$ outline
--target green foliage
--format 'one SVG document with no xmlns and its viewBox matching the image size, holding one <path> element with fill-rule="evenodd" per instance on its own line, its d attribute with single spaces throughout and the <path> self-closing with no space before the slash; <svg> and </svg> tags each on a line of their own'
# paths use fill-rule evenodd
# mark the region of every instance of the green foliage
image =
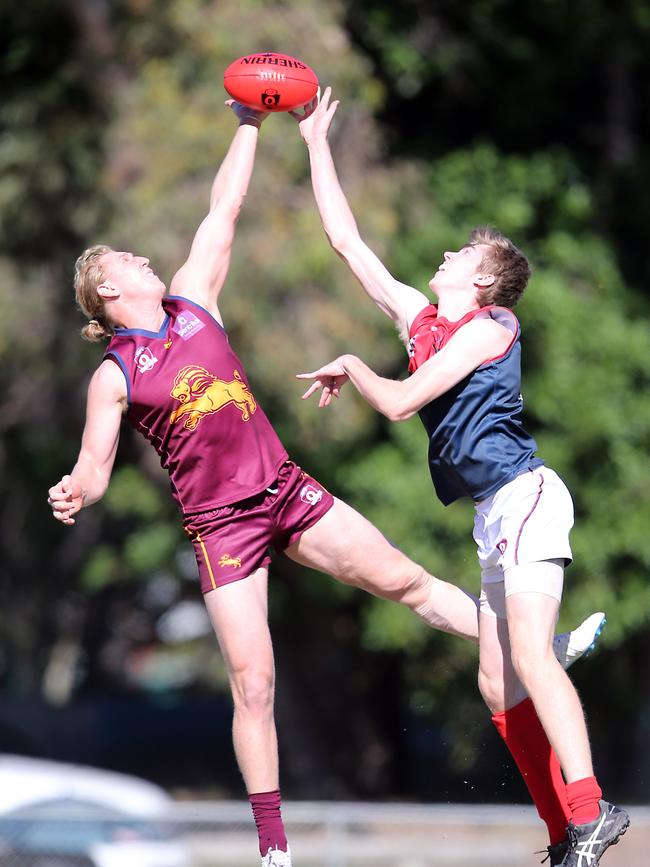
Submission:
<svg viewBox="0 0 650 867">
<path fill-rule="evenodd" d="M 416 654 L 426 645 L 430 635 L 430 629 L 424 622 L 414 619 L 412 613 L 403 606 L 391 606 L 380 600 L 371 600 L 364 608 L 362 615 L 362 625 L 364 646 L 371 651 L 404 651 L 408 654 Z"/>
<path fill-rule="evenodd" d="M 80 576 L 82 584 L 90 591 L 98 590 L 115 581 L 119 580 L 118 557 L 117 553 L 112 546 L 105 544 L 96 547 L 89 555 L 84 565 Z"/>
<path fill-rule="evenodd" d="M 142 580 L 150 577 L 156 570 L 167 567 L 173 562 L 174 551 L 178 546 L 180 540 L 179 533 L 172 530 L 166 523 L 155 523 L 145 527 L 137 534 L 132 534 L 127 540 L 124 550 L 124 560 L 129 573 L 138 577 Z"/>
<path fill-rule="evenodd" d="M 137 468 L 132 466 L 123 466 L 116 469 L 113 474 L 110 487 L 106 494 L 105 503 L 109 512 L 118 517 L 137 518 L 145 521 L 157 518 L 163 509 L 160 490 L 147 480 Z"/>
</svg>

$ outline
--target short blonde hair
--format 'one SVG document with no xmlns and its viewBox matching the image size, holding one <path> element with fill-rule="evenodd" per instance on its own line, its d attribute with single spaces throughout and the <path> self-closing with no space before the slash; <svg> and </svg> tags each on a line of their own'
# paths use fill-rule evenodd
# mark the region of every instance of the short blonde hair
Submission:
<svg viewBox="0 0 650 867">
<path fill-rule="evenodd" d="M 112 248 L 106 245 L 95 245 L 85 250 L 78 258 L 75 264 L 74 285 L 76 301 L 82 312 L 89 318 L 89 322 L 81 329 L 81 334 L 84 339 L 95 343 L 110 337 L 114 334 L 114 329 L 106 316 L 104 302 L 97 290 L 98 286 L 102 283 L 106 276 L 101 264 L 101 258 L 107 253 L 112 252 Z"/>
<path fill-rule="evenodd" d="M 484 255 L 480 266 L 483 273 L 494 274 L 495 280 L 491 286 L 483 288 L 478 292 L 477 300 L 481 307 L 493 304 L 509 308 L 514 307 L 523 294 L 531 274 L 531 268 L 527 258 L 509 239 L 500 232 L 488 226 L 475 228 L 470 234 L 469 243 L 473 245 L 486 245 L 490 247 L 490 251 Z"/>
</svg>

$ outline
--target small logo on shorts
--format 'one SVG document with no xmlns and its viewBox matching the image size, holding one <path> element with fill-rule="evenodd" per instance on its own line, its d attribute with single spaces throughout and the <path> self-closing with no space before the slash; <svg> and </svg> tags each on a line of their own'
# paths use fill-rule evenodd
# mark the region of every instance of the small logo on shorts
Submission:
<svg viewBox="0 0 650 867">
<path fill-rule="evenodd" d="M 506 539 L 503 539 L 498 542 L 496 547 L 497 547 L 501 554 L 502 555 L 504 555 L 507 548 L 507 544 L 508 544 Z"/>
<path fill-rule="evenodd" d="M 226 553 L 222 555 L 219 559 L 218 564 L 222 567 L 226 567 L 231 566 L 236 568 L 240 568 L 242 564 L 241 558 L 237 557 L 233 557 Z"/>
<path fill-rule="evenodd" d="M 309 505 L 315 505 L 323 498 L 323 491 L 309 484 L 305 484 L 300 491 L 300 497 L 301 501 Z"/>
</svg>

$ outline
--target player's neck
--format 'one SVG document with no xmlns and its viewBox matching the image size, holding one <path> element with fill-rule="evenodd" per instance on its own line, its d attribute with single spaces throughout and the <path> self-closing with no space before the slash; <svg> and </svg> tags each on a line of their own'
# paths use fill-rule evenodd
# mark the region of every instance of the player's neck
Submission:
<svg viewBox="0 0 650 867">
<path fill-rule="evenodd" d="M 444 294 L 437 299 L 438 317 L 443 317 L 452 323 L 462 319 L 468 312 L 479 309 L 479 305 L 475 297 L 463 294 L 452 294 Z"/>
<path fill-rule="evenodd" d="M 119 314 L 120 325 L 127 329 L 136 329 L 150 331 L 156 333 L 160 330 L 165 320 L 166 314 L 161 302 L 159 300 L 148 303 L 128 304 L 123 304 Z"/>
</svg>

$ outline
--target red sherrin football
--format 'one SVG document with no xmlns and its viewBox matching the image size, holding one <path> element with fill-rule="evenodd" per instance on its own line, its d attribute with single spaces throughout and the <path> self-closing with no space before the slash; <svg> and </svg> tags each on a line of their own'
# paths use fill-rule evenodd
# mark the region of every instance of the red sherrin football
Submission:
<svg viewBox="0 0 650 867">
<path fill-rule="evenodd" d="M 230 64 L 224 72 L 224 86 L 229 95 L 238 102 L 254 109 L 275 112 L 289 111 L 301 107 L 311 101 L 318 91 L 318 79 L 311 68 L 296 58 L 287 55 L 271 52 L 264 52 L 241 57 Z"/>
</svg>

